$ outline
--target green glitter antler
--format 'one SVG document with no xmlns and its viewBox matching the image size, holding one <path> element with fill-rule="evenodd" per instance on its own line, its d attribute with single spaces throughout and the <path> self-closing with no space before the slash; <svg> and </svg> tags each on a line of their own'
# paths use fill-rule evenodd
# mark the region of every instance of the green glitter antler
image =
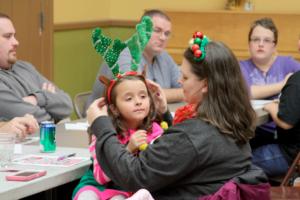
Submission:
<svg viewBox="0 0 300 200">
<path fill-rule="evenodd" d="M 137 71 L 141 58 L 143 51 L 151 36 L 152 30 L 152 22 L 150 17 L 146 16 L 142 20 L 139 24 L 136 25 L 136 33 L 125 42 L 125 43 L 118 39 L 113 40 L 103 35 L 101 29 L 99 28 L 94 29 L 92 33 L 92 39 L 93 45 L 95 49 L 104 59 L 108 65 L 112 72 L 113 78 L 117 78 L 119 74 L 121 74 L 119 66 L 117 62 L 120 54 L 125 47 L 128 46 L 130 52 L 132 57 L 131 64 L 131 71 Z M 112 48 L 111 46 L 112 43 Z"/>
<path fill-rule="evenodd" d="M 117 63 L 119 55 L 126 46 L 127 45 L 118 39 L 114 40 L 113 43 L 112 47 L 110 48 L 111 42 L 112 44 L 112 39 L 109 38 L 103 35 L 101 30 L 100 28 L 96 28 L 92 33 L 92 39 L 93 45 L 95 49 L 104 59 L 108 65 L 112 72 L 113 76 L 113 77 L 117 77 L 117 76 L 120 72 L 118 63 Z"/>
<path fill-rule="evenodd" d="M 142 53 L 150 38 L 151 38 L 152 30 L 153 25 L 150 17 L 148 16 L 144 16 L 146 17 L 143 17 L 140 23 L 136 25 L 136 30 L 137 32 L 130 38 L 126 41 L 126 43 L 128 47 L 132 57 L 131 64 L 131 70 L 133 71 L 137 71 L 141 58 Z"/>
</svg>

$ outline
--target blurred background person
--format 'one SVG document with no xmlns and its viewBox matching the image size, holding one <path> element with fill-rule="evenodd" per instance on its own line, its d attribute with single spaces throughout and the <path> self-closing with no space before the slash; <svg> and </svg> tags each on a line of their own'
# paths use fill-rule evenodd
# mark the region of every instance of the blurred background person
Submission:
<svg viewBox="0 0 300 200">
<path fill-rule="evenodd" d="M 73 109 L 72 101 L 69 95 L 57 87 L 37 71 L 34 66 L 27 62 L 17 60 L 17 47 L 20 45 L 16 38 L 16 32 L 13 24 L 11 20 L 7 15 L 0 13 L 0 105 L 1 109 L 0 113 L 0 117 L 7 119 L 23 116 L 26 114 L 32 114 L 37 120 L 39 122 L 47 120 L 59 121 L 69 116 Z"/>
<path fill-rule="evenodd" d="M 166 95 L 168 102 L 177 102 L 182 101 L 183 97 L 181 86 L 178 82 L 178 80 L 180 77 L 180 71 L 178 66 L 173 59 L 165 50 L 168 40 L 171 36 L 172 27 L 171 23 L 171 19 L 163 12 L 159 10 L 149 10 L 144 13 L 142 17 L 147 16 L 151 17 L 153 24 L 153 32 L 151 38 L 146 47 L 143 53 L 140 64 L 139 68 L 139 72 L 143 71 L 144 67 L 147 66 L 147 72 L 146 74 L 147 78 L 161 85 Z M 103 63 L 96 78 L 93 88 L 92 95 L 88 99 L 87 103 L 86 108 L 96 99 L 102 96 L 105 89 L 104 85 L 98 80 L 100 74 L 110 78 L 112 78 L 112 74 L 106 63 Z M 118 63 L 122 71 L 128 71 L 132 60 L 129 50 L 127 48 L 122 51 Z"/>
</svg>

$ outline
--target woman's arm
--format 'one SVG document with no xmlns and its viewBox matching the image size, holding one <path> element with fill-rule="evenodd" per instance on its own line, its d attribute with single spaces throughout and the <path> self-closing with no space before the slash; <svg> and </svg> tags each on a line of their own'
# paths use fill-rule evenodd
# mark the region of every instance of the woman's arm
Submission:
<svg viewBox="0 0 300 200">
<path fill-rule="evenodd" d="M 278 102 L 271 102 L 273 103 L 266 104 L 263 109 L 268 112 L 271 116 L 273 120 L 276 124 L 278 126 L 282 128 L 283 129 L 287 129 L 285 130 L 293 128 L 293 125 L 287 123 L 279 118 L 278 117 Z"/>
<path fill-rule="evenodd" d="M 191 142 L 187 137 L 187 135 L 182 133 L 180 129 L 172 127 L 167 130 L 162 136 L 155 141 L 155 143 L 149 146 L 146 151 L 140 152 L 139 156 L 137 157 L 128 152 L 124 146 L 120 145 L 115 132 L 110 118 L 106 117 L 98 117 L 92 125 L 92 129 L 97 138 L 96 149 L 97 158 L 102 168 L 105 172 L 113 181 L 115 183 L 125 190 L 133 191 L 144 188 L 154 191 L 176 182 L 195 168 L 198 163 L 195 162 L 196 152 Z M 168 134 L 169 130 L 173 134 Z"/>
</svg>

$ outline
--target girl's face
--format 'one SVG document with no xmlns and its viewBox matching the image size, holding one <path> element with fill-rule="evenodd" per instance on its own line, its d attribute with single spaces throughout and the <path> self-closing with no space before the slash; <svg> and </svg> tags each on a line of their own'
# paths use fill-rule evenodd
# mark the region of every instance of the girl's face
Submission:
<svg viewBox="0 0 300 200">
<path fill-rule="evenodd" d="M 148 94 L 146 86 L 144 82 L 140 80 L 125 80 L 114 88 L 116 96 L 116 108 L 112 108 L 113 112 L 116 112 L 123 117 L 122 118 L 128 126 L 128 128 L 136 129 L 144 119 L 149 113 L 150 107 L 150 98 Z"/>
<path fill-rule="evenodd" d="M 274 42 L 274 34 L 272 31 L 261 26 L 258 26 L 253 29 L 249 44 L 249 49 L 252 59 L 259 62 L 263 62 L 267 63 L 268 62 L 272 59 L 272 55 L 276 52 L 276 46 Z"/>
<path fill-rule="evenodd" d="M 182 75 L 180 80 L 179 81 L 182 85 L 183 90 L 184 94 L 184 101 L 185 101 L 190 104 L 201 104 L 203 97 L 207 91 L 207 79 L 199 80 L 199 77 L 192 72 L 190 63 L 184 58 L 182 63 L 181 68 Z"/>
</svg>

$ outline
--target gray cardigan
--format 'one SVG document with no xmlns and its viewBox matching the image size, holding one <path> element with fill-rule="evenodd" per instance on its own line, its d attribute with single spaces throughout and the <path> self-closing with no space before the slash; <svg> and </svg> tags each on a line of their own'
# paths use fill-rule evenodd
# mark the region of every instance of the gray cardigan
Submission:
<svg viewBox="0 0 300 200">
<path fill-rule="evenodd" d="M 3 118 L 10 119 L 14 117 L 21 116 L 25 115 L 27 113 L 31 114 L 35 116 L 39 122 L 47 120 L 53 120 L 58 121 L 69 116 L 73 109 L 72 101 L 69 95 L 64 92 L 56 87 L 56 93 L 52 93 L 41 89 L 44 82 L 50 82 L 35 69 L 30 63 L 21 61 L 17 61 L 12 67 L 12 68 L 8 70 L 0 69 L 0 117 Z M 39 104 L 36 106 L 33 105 L 22 100 L 22 98 L 29 95 L 35 95 Z"/>
<path fill-rule="evenodd" d="M 196 199 L 202 196 L 216 192 L 224 183 L 236 177 L 247 174 L 252 165 L 251 162 L 251 150 L 249 144 L 237 145 L 233 139 L 221 133 L 213 126 L 199 119 L 190 119 L 171 127 L 158 139 L 137 157 L 127 152 L 124 146 L 120 145 L 117 139 L 112 123 L 108 117 L 98 117 L 92 125 L 92 132 L 97 136 L 96 150 L 97 158 L 102 168 L 112 181 L 126 191 L 135 191 L 141 188 L 145 188 L 149 190 L 155 199 Z M 266 178 L 260 169 L 251 170 L 250 180 L 244 181 L 253 184 L 263 180 L 267 182 Z"/>
</svg>

